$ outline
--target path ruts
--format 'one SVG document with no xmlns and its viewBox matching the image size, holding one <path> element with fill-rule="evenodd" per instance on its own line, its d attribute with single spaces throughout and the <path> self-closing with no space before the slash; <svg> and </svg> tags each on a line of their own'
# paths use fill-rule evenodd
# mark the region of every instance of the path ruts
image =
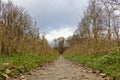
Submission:
<svg viewBox="0 0 120 80">
<path fill-rule="evenodd" d="M 42 67 L 36 68 L 38 69 L 33 70 L 26 74 L 20 77 L 21 78 L 23 79 L 14 79 L 17 80 L 113 80 L 111 79 L 106 78 L 102 78 L 103 76 L 98 75 L 100 74 L 94 73 L 93 72 L 91 69 L 84 67 L 81 65 L 76 64 L 70 61 L 65 59 L 61 56 L 57 59 L 57 60 L 53 62 L 48 65 Z"/>
</svg>

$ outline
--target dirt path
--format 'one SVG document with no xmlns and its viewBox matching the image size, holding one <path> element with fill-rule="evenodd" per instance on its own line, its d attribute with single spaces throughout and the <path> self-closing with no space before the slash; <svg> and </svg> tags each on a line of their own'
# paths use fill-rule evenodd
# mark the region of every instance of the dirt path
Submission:
<svg viewBox="0 0 120 80">
<path fill-rule="evenodd" d="M 31 71 L 23 76 L 21 77 L 24 78 L 20 80 L 113 80 L 111 79 L 104 79 L 100 77 L 104 77 L 96 74 L 98 73 L 92 73 L 94 72 L 90 69 L 83 67 L 81 66 L 83 65 L 78 65 L 69 61 L 69 60 L 64 59 L 61 55 L 57 60 L 52 63 L 50 63 L 50 64 L 43 67 L 40 67 L 36 69 Z M 17 80 L 16 78 L 15 80 Z"/>
</svg>

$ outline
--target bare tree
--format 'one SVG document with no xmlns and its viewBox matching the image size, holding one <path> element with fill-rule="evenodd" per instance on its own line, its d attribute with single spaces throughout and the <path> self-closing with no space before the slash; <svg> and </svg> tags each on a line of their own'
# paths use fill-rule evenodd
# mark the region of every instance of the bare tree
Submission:
<svg viewBox="0 0 120 80">
<path fill-rule="evenodd" d="M 55 44 L 54 42 L 55 46 L 54 46 L 57 51 L 61 54 L 63 54 L 63 53 L 65 49 L 65 38 L 64 37 L 60 37 L 56 39 L 55 40 Z"/>
<path fill-rule="evenodd" d="M 89 2 L 88 6 L 84 12 L 84 14 L 79 23 L 77 30 L 75 31 L 75 35 L 74 35 L 67 40 L 70 45 L 71 49 L 70 47 L 71 50 L 67 50 L 75 53 L 84 53 L 89 54 L 99 52 L 104 52 L 108 51 L 113 47 L 117 45 L 115 44 L 116 42 L 118 47 L 120 44 L 119 38 L 120 32 L 120 9 L 120 0 L 89 0 Z"/>
<path fill-rule="evenodd" d="M 36 24 L 37 24 L 27 11 L 23 8 L 17 6 L 12 3 L 12 1 L 6 2 L 8 3 L 3 2 L 0 0 L 0 54 L 12 55 L 13 54 L 34 53 L 45 54 L 45 53 L 47 54 L 54 53 L 54 49 L 53 51 L 48 44 L 47 40 L 43 36 L 42 39 L 39 35 L 41 34 L 39 34 L 39 30 Z"/>
<path fill-rule="evenodd" d="M 103 16 L 107 18 L 105 18 L 106 20 L 107 25 L 105 25 L 109 28 L 107 28 L 108 32 L 108 38 L 110 42 L 111 40 L 111 28 L 112 22 L 111 21 L 113 17 L 114 16 L 112 16 L 117 9 L 119 9 L 119 7 L 120 1 L 118 0 L 101 0 L 102 5 L 103 3 L 103 8 L 105 12 L 105 16 Z"/>
</svg>

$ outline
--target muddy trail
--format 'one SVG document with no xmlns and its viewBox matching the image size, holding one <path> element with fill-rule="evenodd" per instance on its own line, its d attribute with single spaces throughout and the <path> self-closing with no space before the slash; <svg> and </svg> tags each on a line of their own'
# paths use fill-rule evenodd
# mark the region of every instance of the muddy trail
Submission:
<svg viewBox="0 0 120 80">
<path fill-rule="evenodd" d="M 99 70 L 95 70 L 93 71 L 92 69 L 84 67 L 80 64 L 77 64 L 70 61 L 66 59 L 61 56 L 58 59 L 51 63 L 47 65 L 38 67 L 38 68 L 31 71 L 27 73 L 22 75 L 19 77 L 12 79 L 13 80 L 114 80 L 112 79 L 107 77 L 103 74 L 98 71 Z"/>
</svg>

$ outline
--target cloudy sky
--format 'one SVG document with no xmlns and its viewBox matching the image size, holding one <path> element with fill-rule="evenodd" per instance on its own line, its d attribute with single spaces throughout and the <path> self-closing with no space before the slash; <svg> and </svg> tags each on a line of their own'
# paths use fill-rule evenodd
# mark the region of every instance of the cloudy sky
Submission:
<svg viewBox="0 0 120 80">
<path fill-rule="evenodd" d="M 87 4 L 88 0 L 12 0 L 14 4 L 16 4 L 25 8 L 31 15 L 33 17 L 37 20 L 37 23 L 40 29 L 41 33 L 45 32 L 46 34 L 46 38 L 50 41 L 51 41 L 55 38 L 62 37 L 62 36 L 66 38 L 67 37 L 73 34 L 74 31 L 77 27 L 78 22 L 80 21 L 80 16 L 81 18 L 84 9 Z M 7 1 L 9 0 L 4 0 Z"/>
</svg>

